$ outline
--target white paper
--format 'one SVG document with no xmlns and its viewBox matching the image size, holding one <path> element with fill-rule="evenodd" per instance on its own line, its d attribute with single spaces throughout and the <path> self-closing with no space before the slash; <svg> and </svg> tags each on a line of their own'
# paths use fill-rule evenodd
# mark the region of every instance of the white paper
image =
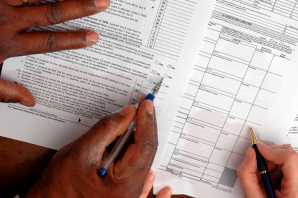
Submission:
<svg viewBox="0 0 298 198">
<path fill-rule="evenodd" d="M 298 152 L 298 115 L 296 115 L 293 122 L 291 127 L 288 133 L 284 143 L 285 144 L 291 145 L 296 152 Z"/>
<path fill-rule="evenodd" d="M 182 99 L 182 94 L 191 73 L 191 68 L 196 60 L 196 54 L 198 50 L 211 13 L 214 1 L 158 0 L 159 1 L 141 0 L 134 0 L 128 1 L 114 0 L 105 12 L 95 15 L 53 26 L 33 28 L 29 31 L 59 31 L 83 29 L 89 29 L 98 32 L 100 36 L 99 42 L 95 45 L 85 49 L 19 57 L 7 60 L 4 64 L 2 75 L 3 79 L 20 84 L 29 89 L 35 97 L 37 102 L 36 107 L 28 108 L 14 104 L 0 104 L 1 113 L 0 117 L 1 135 L 51 148 L 58 149 L 79 136 L 86 131 L 102 116 L 120 109 L 129 104 L 136 104 L 143 92 L 148 91 L 160 77 L 164 78 L 163 85 L 155 100 L 159 132 L 160 152 L 170 133 L 178 107 Z M 157 159 L 161 158 L 161 154 L 157 154 Z"/>
<path fill-rule="evenodd" d="M 249 128 L 252 127 L 260 140 L 280 144 L 284 142 L 293 118 L 297 112 L 297 92 L 298 88 L 297 75 L 297 58 L 298 24 L 294 12 L 287 11 L 296 9 L 296 2 L 266 1 L 248 1 L 217 0 L 203 44 L 198 56 L 198 62 L 193 68 L 193 75 L 189 80 L 187 89 L 173 128 L 172 133 L 159 168 L 155 170 L 157 177 L 154 190 L 155 194 L 166 185 L 172 186 L 174 194 L 185 194 L 195 197 L 243 197 L 242 191 L 237 178 L 237 169 L 242 162 L 247 149 L 251 144 Z"/>
</svg>

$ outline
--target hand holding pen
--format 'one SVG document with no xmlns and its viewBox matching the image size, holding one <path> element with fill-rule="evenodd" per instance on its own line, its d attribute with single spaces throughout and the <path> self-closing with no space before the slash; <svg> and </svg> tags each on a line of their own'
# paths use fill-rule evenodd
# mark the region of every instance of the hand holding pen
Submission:
<svg viewBox="0 0 298 198">
<path fill-rule="evenodd" d="M 125 132 L 118 140 L 116 144 L 112 150 L 107 158 L 105 159 L 103 164 L 101 168 L 98 172 L 98 174 L 100 177 L 104 177 L 106 174 L 108 168 L 116 159 L 121 151 L 124 147 L 127 142 L 133 134 L 133 133 L 136 129 L 137 121 L 137 117 L 135 117 L 135 118 L 128 128 Z M 150 93 L 146 96 L 144 100 L 151 100 L 153 103 L 153 101 L 161 86 L 163 79 L 163 77 L 153 88 Z M 139 104 L 139 109 L 140 107 L 143 104 Z"/>
<path fill-rule="evenodd" d="M 23 198 L 56 197 L 103 197 L 114 198 L 112 197 L 122 198 L 126 197 L 133 198 L 146 198 L 152 186 L 154 179 L 154 175 L 150 173 L 148 174 L 156 152 L 157 146 L 157 127 L 153 102 L 149 100 L 144 100 L 138 111 L 134 105 L 127 106 L 119 112 L 103 117 L 96 124 L 80 137 L 71 143 L 59 150 L 52 159 L 47 168 L 43 171 L 42 176 L 27 193 Z M 105 177 L 99 177 L 97 172 L 102 166 L 103 159 L 108 156 L 106 147 L 125 131 L 129 126 L 137 115 L 137 126 L 134 135 L 134 141 L 126 150 L 122 157 L 116 162 L 111 164 Z M 165 188 L 157 194 L 156 198 L 169 198 L 171 195 L 171 188 Z"/>
<path fill-rule="evenodd" d="M 269 146 L 259 141 L 256 145 L 260 154 L 263 156 L 266 162 L 271 179 L 272 183 L 272 187 L 277 198 L 285 197 L 288 198 L 298 198 L 298 155 L 291 146 L 287 145 L 275 145 Z M 257 169 L 257 158 L 255 150 L 251 146 L 247 152 L 244 161 L 238 169 L 238 175 L 244 194 L 246 198 L 250 197 L 257 198 L 265 198 L 267 197 L 263 182 Z"/>
</svg>

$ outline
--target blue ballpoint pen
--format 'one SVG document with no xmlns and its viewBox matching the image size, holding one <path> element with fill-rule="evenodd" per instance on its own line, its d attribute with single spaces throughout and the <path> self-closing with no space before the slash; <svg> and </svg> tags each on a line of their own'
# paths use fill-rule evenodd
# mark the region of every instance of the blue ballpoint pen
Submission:
<svg viewBox="0 0 298 198">
<path fill-rule="evenodd" d="M 126 131 L 119 139 L 116 144 L 113 148 L 111 152 L 107 158 L 104 162 L 102 167 L 99 171 L 98 169 L 98 174 L 100 177 L 104 177 L 107 171 L 107 169 L 110 165 L 110 164 L 114 162 L 114 161 L 118 156 L 121 151 L 127 142 L 128 140 L 135 130 L 136 126 L 136 116 L 135 118 Z M 144 100 L 148 99 L 152 101 L 154 100 L 155 96 L 158 92 L 161 86 L 163 79 L 163 77 L 154 87 L 152 90 L 152 93 L 149 93 Z M 141 105 L 140 103 L 139 108 Z"/>
<path fill-rule="evenodd" d="M 254 149 L 256 153 L 257 162 L 257 166 L 262 179 L 266 194 L 268 198 L 274 198 L 276 197 L 274 191 L 272 183 L 268 172 L 267 172 L 268 170 L 266 162 L 264 158 L 260 153 L 258 150 L 257 145 L 258 140 L 253 130 L 251 129 L 250 128 L 252 140 L 252 146 Z"/>
</svg>

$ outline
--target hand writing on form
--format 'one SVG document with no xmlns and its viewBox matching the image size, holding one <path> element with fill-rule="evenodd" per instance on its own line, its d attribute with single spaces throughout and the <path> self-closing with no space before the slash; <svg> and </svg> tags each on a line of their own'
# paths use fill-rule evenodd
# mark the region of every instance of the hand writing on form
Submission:
<svg viewBox="0 0 298 198">
<path fill-rule="evenodd" d="M 98 37 L 97 33 L 90 31 L 62 32 L 37 32 L 27 33 L 25 28 L 40 26 L 46 26 L 61 23 L 65 21 L 95 14 L 105 10 L 109 5 L 109 0 L 70 0 L 61 2 L 49 3 L 34 6 L 30 5 L 25 7 L 21 7 L 26 1 L 29 3 L 35 3 L 41 0 L 0 0 L 0 66 L 5 59 L 16 56 L 50 52 L 63 50 L 84 48 L 93 45 L 98 41 Z M 34 106 L 35 102 L 34 98 L 28 90 L 18 85 L 6 82 L 4 80 L 0 80 L 0 101 L 5 102 L 10 102 L 19 103 L 28 106 Z"/>
<path fill-rule="evenodd" d="M 28 192 L 24 197 L 28 197 L 32 198 L 37 197 L 103 197 L 116 198 L 127 197 L 132 198 L 141 196 L 143 198 L 149 192 L 148 187 L 152 186 L 152 175 L 148 174 L 156 152 L 157 146 L 157 127 L 153 103 L 149 100 L 145 100 L 142 104 L 137 113 L 135 106 L 129 106 L 117 113 L 104 117 L 87 132 L 78 139 L 59 150 L 52 159 L 48 166 L 44 171 L 41 177 Z M 101 168 L 103 159 L 109 155 L 105 148 L 114 141 L 116 137 L 122 134 L 133 120 L 136 114 L 137 114 L 137 126 L 133 143 L 129 145 L 124 154 L 119 160 L 108 168 L 106 176 L 101 178 L 97 175 L 97 171 Z M 171 190 L 166 188 L 157 195 L 157 198 L 167 198 L 171 196 Z M 144 182 L 147 176 L 147 183 Z"/>
<path fill-rule="evenodd" d="M 292 147 L 288 145 L 276 145 L 268 146 L 262 142 L 258 142 L 257 145 L 258 149 L 261 154 L 265 159 L 267 164 L 273 185 L 277 198 L 298 198 L 298 154 L 294 151 Z M 266 196 L 264 189 L 262 188 L 260 174 L 256 172 L 257 166 L 256 155 L 254 150 L 250 147 L 247 152 L 244 161 L 238 169 L 238 175 L 245 197 L 246 198 L 265 198 Z"/>
</svg>

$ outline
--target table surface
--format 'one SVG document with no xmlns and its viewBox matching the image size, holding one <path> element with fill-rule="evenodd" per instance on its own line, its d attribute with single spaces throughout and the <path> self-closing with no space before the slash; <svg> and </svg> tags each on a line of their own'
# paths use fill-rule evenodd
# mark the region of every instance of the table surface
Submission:
<svg viewBox="0 0 298 198">
<path fill-rule="evenodd" d="M 0 188 L 0 194 L 2 198 L 12 198 L 18 194 L 22 195 L 31 187 L 40 176 L 42 172 L 56 152 L 56 150 L 54 150 L 39 146 L 19 141 L 6 138 L 0 136 Z M 188 196 L 182 195 L 176 195 L 172 198 L 189 198 Z M 154 198 L 154 196 L 151 189 L 151 191 L 148 198 Z"/>
</svg>

